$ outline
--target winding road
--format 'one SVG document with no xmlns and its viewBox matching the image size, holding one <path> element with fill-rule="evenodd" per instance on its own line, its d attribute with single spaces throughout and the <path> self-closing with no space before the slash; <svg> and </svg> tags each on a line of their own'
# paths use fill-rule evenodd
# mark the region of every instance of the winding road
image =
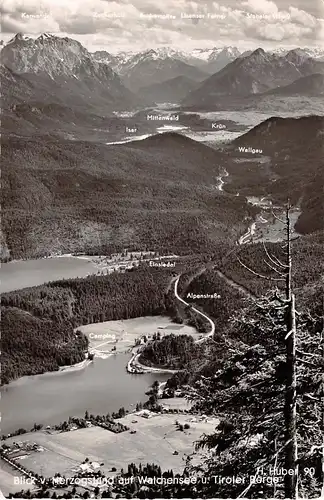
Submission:
<svg viewBox="0 0 324 500">
<path fill-rule="evenodd" d="M 161 368 L 152 367 L 144 365 L 139 362 L 140 353 L 138 347 L 133 349 L 132 356 L 127 365 L 127 369 L 128 373 L 143 373 L 147 372 L 160 373 L 168 373 L 172 374 L 177 372 L 178 370 L 165 369 Z M 206 315 L 180 297 L 178 293 L 178 285 L 181 275 L 171 279 L 168 289 L 174 280 L 174 293 L 176 298 L 185 305 L 188 306 L 197 313 L 205 318 L 211 325 L 211 329 L 209 333 L 202 338 L 195 341 L 196 344 L 204 342 L 208 338 L 212 338 L 215 332 L 215 323 Z"/>
<path fill-rule="evenodd" d="M 249 227 L 246 233 L 245 233 L 239 238 L 238 243 L 240 245 L 242 245 L 251 242 L 251 239 L 255 233 L 256 229 L 256 222 L 253 222 Z"/>
<path fill-rule="evenodd" d="M 205 318 L 209 322 L 211 326 L 211 330 L 210 331 L 207 335 L 200 339 L 196 340 L 196 343 L 200 343 L 205 341 L 208 338 L 213 337 L 213 336 L 215 332 L 215 323 L 206 315 L 180 297 L 178 293 L 178 284 L 180 279 L 179 275 L 175 281 L 174 290 L 175 297 L 181 302 L 185 305 L 188 306 L 197 313 Z"/>
</svg>

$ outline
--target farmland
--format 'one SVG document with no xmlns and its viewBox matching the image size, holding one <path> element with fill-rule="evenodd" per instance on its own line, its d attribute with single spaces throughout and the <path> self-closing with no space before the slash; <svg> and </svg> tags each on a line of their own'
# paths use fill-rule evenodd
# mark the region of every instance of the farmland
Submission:
<svg viewBox="0 0 324 500">
<path fill-rule="evenodd" d="M 130 462 L 155 463 L 165 469 L 172 469 L 176 472 L 183 472 L 186 456 L 193 453 L 193 442 L 203 434 L 213 432 L 218 422 L 216 418 L 203 418 L 196 415 L 184 414 L 152 414 L 149 419 L 142 416 L 139 412 L 129 414 L 117 421 L 129 426 L 130 431 L 115 434 L 97 426 L 66 432 L 41 431 L 26 434 L 19 439 L 24 442 L 28 441 L 34 443 L 43 448 L 43 451 L 36 451 L 15 459 L 17 464 L 21 463 L 26 468 L 45 477 L 52 477 L 57 472 L 68 477 L 73 477 L 79 469 L 80 464 L 87 458 L 92 462 L 103 464 L 100 468 L 103 475 L 111 476 L 113 467 L 117 469 L 117 473 L 123 468 L 125 469 Z M 189 428 L 182 431 L 177 428 L 176 421 L 180 424 L 188 424 Z M 7 446 L 17 442 L 19 438 L 6 439 Z"/>
</svg>

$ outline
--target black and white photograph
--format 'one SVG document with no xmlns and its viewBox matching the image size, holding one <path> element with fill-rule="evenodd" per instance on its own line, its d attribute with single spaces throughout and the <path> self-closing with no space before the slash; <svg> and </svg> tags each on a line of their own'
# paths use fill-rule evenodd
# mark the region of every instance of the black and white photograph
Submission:
<svg viewBox="0 0 324 500">
<path fill-rule="evenodd" d="M 324 498 L 324 264 L 324 0 L 3 0 L 1 6 L 0 64 L 1 98 L 1 351 L 0 498 L 37 499 L 315 499 Z"/>
</svg>

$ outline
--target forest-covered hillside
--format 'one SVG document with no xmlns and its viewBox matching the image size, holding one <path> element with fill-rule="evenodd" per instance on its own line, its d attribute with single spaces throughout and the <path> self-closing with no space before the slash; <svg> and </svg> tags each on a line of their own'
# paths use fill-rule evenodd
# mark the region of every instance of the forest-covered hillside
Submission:
<svg viewBox="0 0 324 500">
<path fill-rule="evenodd" d="M 244 230 L 244 217 L 257 211 L 247 203 L 246 198 L 223 194 L 217 189 L 221 157 L 215 150 L 177 134 L 165 133 L 137 144 L 107 145 L 78 141 L 58 140 L 50 137 L 36 138 L 2 137 L 2 228 L 5 244 L 12 258 L 26 258 L 46 256 L 55 253 L 88 252 L 100 255 L 121 250 L 126 247 L 139 250 L 144 248 L 167 253 L 194 254 L 211 249 L 219 240 L 234 241 Z"/>
</svg>

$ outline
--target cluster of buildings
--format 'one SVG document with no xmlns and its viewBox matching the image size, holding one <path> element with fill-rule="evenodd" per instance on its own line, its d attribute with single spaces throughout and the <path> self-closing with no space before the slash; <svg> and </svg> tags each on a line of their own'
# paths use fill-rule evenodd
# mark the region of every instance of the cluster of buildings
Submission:
<svg viewBox="0 0 324 500">
<path fill-rule="evenodd" d="M 87 461 L 89 462 L 84 462 L 80 464 L 78 468 L 74 470 L 74 472 L 81 473 L 86 473 L 97 472 L 100 468 L 100 464 L 97 462 L 93 462 Z"/>
<path fill-rule="evenodd" d="M 21 459 L 27 457 L 31 453 L 36 452 L 40 452 L 44 451 L 44 448 L 36 443 L 32 443 L 27 441 L 25 442 L 20 441 L 18 442 L 14 442 L 10 445 L 3 445 L 1 451 L 4 456 L 9 459 Z"/>
</svg>

